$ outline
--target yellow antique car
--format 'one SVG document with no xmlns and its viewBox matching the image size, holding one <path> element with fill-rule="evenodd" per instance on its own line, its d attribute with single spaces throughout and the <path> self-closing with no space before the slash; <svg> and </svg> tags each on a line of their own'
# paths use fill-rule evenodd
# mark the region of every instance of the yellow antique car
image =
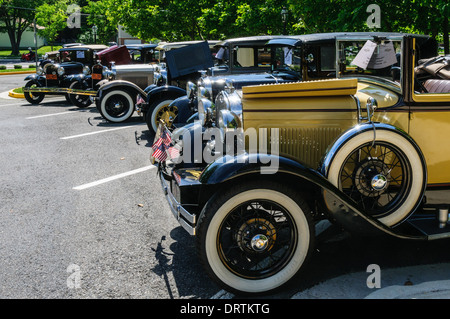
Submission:
<svg viewBox="0 0 450 319">
<path fill-rule="evenodd" d="M 229 87 L 217 95 L 214 107 L 216 127 L 199 141 L 215 134 L 215 149 L 205 148 L 202 155 L 208 155 L 213 160 L 207 166 L 171 159 L 175 164 L 160 161 L 161 182 L 172 211 L 182 226 L 196 238 L 199 255 L 209 275 L 227 290 L 237 293 L 265 293 L 281 287 L 298 274 L 314 247 L 316 223 L 326 218 L 351 232 L 367 235 L 388 234 L 395 237 L 414 240 L 432 240 L 450 237 L 448 198 L 444 193 L 450 189 L 450 149 L 442 143 L 442 137 L 450 133 L 450 80 L 447 76 L 447 57 L 438 57 L 436 41 L 426 36 L 396 33 L 338 33 L 317 35 L 325 40 L 333 37 L 336 45 L 332 59 L 335 63 L 336 78 L 292 83 L 247 86 L 239 90 Z M 183 152 L 188 141 L 183 138 Z"/>
</svg>

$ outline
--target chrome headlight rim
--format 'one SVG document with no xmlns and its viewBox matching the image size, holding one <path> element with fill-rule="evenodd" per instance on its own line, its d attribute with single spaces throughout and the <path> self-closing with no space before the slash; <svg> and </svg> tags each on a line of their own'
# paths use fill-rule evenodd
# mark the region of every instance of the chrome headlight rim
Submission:
<svg viewBox="0 0 450 319">
<path fill-rule="evenodd" d="M 205 78 L 201 78 L 198 82 L 197 89 L 197 94 L 198 98 L 206 98 L 211 100 L 213 99 L 212 80 L 206 77 Z"/>
<path fill-rule="evenodd" d="M 60 66 L 57 68 L 57 73 L 59 76 L 63 76 L 65 74 L 65 70 L 64 67 Z"/>
<path fill-rule="evenodd" d="M 242 112 L 242 101 L 237 92 L 229 93 L 225 91 L 221 91 L 218 95 L 214 104 L 215 108 L 215 114 L 216 124 L 220 129 L 224 130 L 241 128 L 243 127 Z"/>
<path fill-rule="evenodd" d="M 36 70 L 36 74 L 38 75 L 42 75 L 44 73 L 44 69 L 40 66 L 38 66 Z"/>
<path fill-rule="evenodd" d="M 199 98 L 198 100 L 197 109 L 198 113 L 198 117 L 200 121 L 202 126 L 204 126 L 209 122 L 212 120 L 212 112 L 213 106 L 212 102 L 208 99 L 204 98 Z"/>
<path fill-rule="evenodd" d="M 218 115 L 217 122 L 219 128 L 226 132 L 232 130 L 230 131 L 236 130 L 243 127 L 240 119 L 239 116 L 228 110 L 221 110 Z"/>
<path fill-rule="evenodd" d="M 189 98 L 193 97 L 193 93 L 194 95 L 197 88 L 196 84 L 190 81 L 188 81 L 186 85 L 186 89 L 187 97 Z"/>
<path fill-rule="evenodd" d="M 82 71 L 84 75 L 89 75 L 91 72 L 91 68 L 90 70 L 89 66 L 84 66 Z"/>
</svg>

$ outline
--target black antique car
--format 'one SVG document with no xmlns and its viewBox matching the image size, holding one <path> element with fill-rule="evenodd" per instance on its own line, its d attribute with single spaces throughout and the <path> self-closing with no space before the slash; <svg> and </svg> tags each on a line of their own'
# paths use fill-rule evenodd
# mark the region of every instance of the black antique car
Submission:
<svg viewBox="0 0 450 319">
<path fill-rule="evenodd" d="M 151 154 L 158 157 L 161 183 L 172 213 L 182 227 L 195 237 L 199 258 L 212 279 L 229 291 L 241 294 L 267 293 L 280 288 L 300 274 L 316 246 L 316 224 L 327 220 L 352 234 L 363 236 L 389 235 L 404 240 L 426 241 L 450 238 L 449 208 L 450 170 L 450 150 L 442 145 L 442 137 L 450 133 L 450 73 L 446 58 L 437 56 L 437 42 L 428 36 L 398 33 L 337 33 L 317 35 L 318 40 L 334 40 L 334 58 L 329 71 L 335 78 L 300 82 L 245 86 L 238 90 L 231 86 L 218 93 L 215 103 L 217 125 L 212 132 L 226 137 L 230 146 L 242 146 L 227 153 L 210 155 L 209 165 L 189 167 L 175 158 L 168 162 L 160 154 L 177 146 L 167 149 L 158 137 Z M 167 140 L 168 130 L 161 124 L 162 139 Z M 201 152 L 203 137 L 196 141 Z"/>
<path fill-rule="evenodd" d="M 199 72 L 200 77 L 191 77 L 185 86 L 187 90 L 182 90 L 179 86 L 171 85 L 167 81 L 167 75 L 164 73 L 154 77 L 159 83 L 159 88 L 149 91 L 143 100 L 147 101 L 136 106 L 145 114 L 145 120 L 150 131 L 156 132 L 157 124 L 160 119 L 172 117 L 175 123 L 179 125 L 185 124 L 191 115 L 197 110 L 196 103 L 196 99 L 197 90 L 194 84 L 198 82 L 202 89 L 198 89 L 207 94 L 207 89 L 214 90 L 220 90 L 216 83 L 223 83 L 221 75 L 231 75 L 235 74 L 234 78 L 238 81 L 253 81 L 248 79 L 255 76 L 248 76 L 249 74 L 264 73 L 271 73 L 274 66 L 274 57 L 271 46 L 266 46 L 267 41 L 279 38 L 285 38 L 282 36 L 254 36 L 229 39 L 218 42 L 215 46 L 216 55 L 215 53 L 216 65 Z M 292 80 L 297 79 L 297 75 L 293 74 L 290 75 L 282 74 Z M 268 75 L 261 82 L 265 82 L 270 83 L 272 75 Z M 176 102 L 169 105 L 175 98 L 180 98 Z M 215 81 L 214 89 L 211 86 L 211 81 Z M 238 76 L 238 74 L 246 74 L 246 76 Z"/>
<path fill-rule="evenodd" d="M 96 53 L 107 48 L 105 45 L 85 45 L 81 46 L 67 47 L 59 50 L 59 62 L 55 63 L 47 63 L 37 68 L 36 74 L 30 75 L 25 78 L 26 83 L 24 89 L 24 95 L 27 101 L 32 104 L 38 104 L 44 99 L 45 95 L 65 95 L 67 101 L 70 101 L 68 90 L 74 81 L 74 76 L 81 74 L 90 74 L 92 66 L 97 63 L 96 57 Z"/>
<path fill-rule="evenodd" d="M 157 63 L 159 62 L 159 50 L 156 49 L 159 44 L 152 44 L 146 43 L 148 44 L 127 44 L 126 46 L 129 51 L 130 55 L 131 55 L 132 63 L 140 64 Z"/>
</svg>

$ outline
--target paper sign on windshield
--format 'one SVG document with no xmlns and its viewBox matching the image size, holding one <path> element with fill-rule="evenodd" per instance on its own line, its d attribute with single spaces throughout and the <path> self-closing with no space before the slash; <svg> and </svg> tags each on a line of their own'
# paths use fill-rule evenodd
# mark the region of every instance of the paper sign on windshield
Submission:
<svg viewBox="0 0 450 319">
<path fill-rule="evenodd" d="M 370 40 L 368 40 L 352 62 L 352 64 L 357 66 L 365 70 L 368 69 L 381 69 L 392 65 L 397 62 L 395 50 L 392 42 L 383 43 L 378 45 Z"/>
</svg>

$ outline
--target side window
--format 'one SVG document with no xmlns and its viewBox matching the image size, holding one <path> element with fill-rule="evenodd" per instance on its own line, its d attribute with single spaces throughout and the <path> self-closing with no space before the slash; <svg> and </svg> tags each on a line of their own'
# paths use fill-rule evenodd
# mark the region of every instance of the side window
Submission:
<svg viewBox="0 0 450 319">
<path fill-rule="evenodd" d="M 234 66 L 236 67 L 249 68 L 257 68 L 264 67 L 271 68 L 271 51 L 269 48 L 261 47 L 236 47 L 234 51 L 235 55 Z"/>
<path fill-rule="evenodd" d="M 236 49 L 236 53 L 235 66 L 240 67 L 251 67 L 255 66 L 255 59 L 254 50 L 255 49 L 251 48 L 240 47 Z"/>
<path fill-rule="evenodd" d="M 437 56 L 432 58 L 422 59 L 417 61 L 417 65 L 414 70 L 415 84 L 414 88 L 415 94 L 446 94 L 450 93 L 450 56 Z M 445 99 L 449 99 L 447 95 Z"/>
</svg>

